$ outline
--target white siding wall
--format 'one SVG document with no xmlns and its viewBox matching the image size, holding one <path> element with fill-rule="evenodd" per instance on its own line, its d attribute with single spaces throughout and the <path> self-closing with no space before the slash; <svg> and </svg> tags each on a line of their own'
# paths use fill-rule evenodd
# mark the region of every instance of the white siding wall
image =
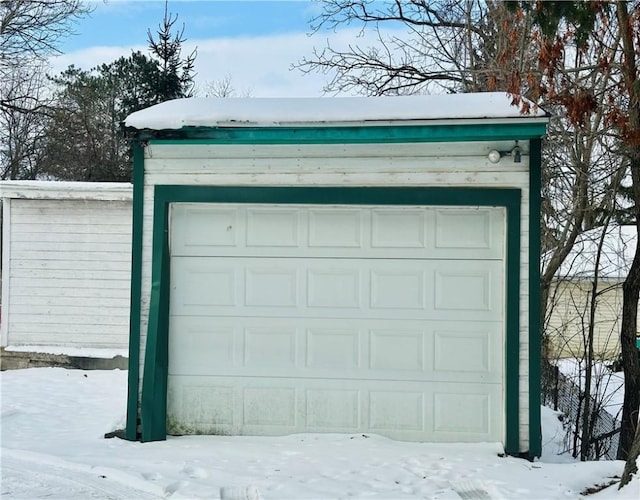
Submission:
<svg viewBox="0 0 640 500">
<path fill-rule="evenodd" d="M 59 199 L 17 199 L 5 198 L 3 288 L 3 315 L 2 319 L 3 345 L 35 345 L 124 349 L 128 348 L 128 331 L 131 255 L 131 200 Z"/>
<path fill-rule="evenodd" d="M 405 186 L 517 188 L 522 190 L 521 223 L 522 236 L 521 249 L 520 370 L 520 440 L 521 452 L 529 449 L 528 325 L 529 227 L 529 159 L 526 154 L 528 143 L 521 141 L 524 154 L 521 163 L 513 163 L 510 157 L 503 158 L 499 164 L 491 164 L 485 156 L 490 149 L 509 150 L 514 143 L 393 144 L 286 146 L 260 145 L 245 146 L 165 145 L 152 145 L 145 150 L 145 172 L 141 320 L 141 374 L 144 359 L 151 280 L 151 254 L 153 203 L 153 189 L 156 184 L 189 185 L 308 186 Z"/>
</svg>

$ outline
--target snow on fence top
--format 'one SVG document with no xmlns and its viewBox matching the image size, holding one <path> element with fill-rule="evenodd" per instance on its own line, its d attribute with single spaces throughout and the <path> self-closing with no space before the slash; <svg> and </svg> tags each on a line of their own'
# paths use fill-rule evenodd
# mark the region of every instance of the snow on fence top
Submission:
<svg viewBox="0 0 640 500">
<path fill-rule="evenodd" d="M 292 124 L 344 123 L 380 121 L 467 119 L 538 118 L 547 116 L 544 111 L 531 105 L 532 114 L 522 115 L 518 106 L 512 104 L 513 99 L 507 93 L 490 93 L 455 94 L 381 97 L 289 98 L 190 98 L 168 101 L 131 114 L 125 119 L 125 126 L 140 129 L 160 130 L 187 127 L 244 126 L 254 125 L 273 126 Z"/>
</svg>

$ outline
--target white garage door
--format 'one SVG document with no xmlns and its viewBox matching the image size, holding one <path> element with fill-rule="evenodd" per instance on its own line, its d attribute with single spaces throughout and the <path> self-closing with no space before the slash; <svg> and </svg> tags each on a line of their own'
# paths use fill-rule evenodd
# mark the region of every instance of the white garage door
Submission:
<svg viewBox="0 0 640 500">
<path fill-rule="evenodd" d="M 173 204 L 171 214 L 171 296 L 169 350 L 168 433 L 193 433 L 273 435 L 300 432 L 372 432 L 398 439 L 434 441 L 503 441 L 504 210 L 500 208 L 193 204 Z"/>
</svg>

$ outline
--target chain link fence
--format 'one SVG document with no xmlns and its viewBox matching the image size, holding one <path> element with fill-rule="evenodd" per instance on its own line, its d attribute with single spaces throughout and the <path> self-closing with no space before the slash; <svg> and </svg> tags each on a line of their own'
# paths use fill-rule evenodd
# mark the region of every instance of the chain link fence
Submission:
<svg viewBox="0 0 640 500">
<path fill-rule="evenodd" d="M 570 377 L 562 373 L 558 367 L 547 362 L 543 369 L 543 404 L 564 413 L 571 424 L 570 430 L 572 435 L 568 437 L 567 448 L 575 456 L 580 454 L 580 441 L 582 416 L 585 405 L 585 397 L 583 389 Z M 589 407 L 591 415 L 591 427 L 588 460 L 615 460 L 618 447 L 620 428 L 620 422 L 612 415 L 602 407 L 602 403 L 591 395 Z"/>
</svg>

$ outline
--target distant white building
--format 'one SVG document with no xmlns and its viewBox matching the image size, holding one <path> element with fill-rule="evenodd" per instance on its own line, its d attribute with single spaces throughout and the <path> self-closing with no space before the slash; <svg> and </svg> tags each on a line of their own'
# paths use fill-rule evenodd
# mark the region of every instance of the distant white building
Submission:
<svg viewBox="0 0 640 500">
<path fill-rule="evenodd" d="M 584 357 L 585 341 L 588 334 L 590 307 L 594 281 L 597 276 L 595 320 L 594 325 L 594 353 L 598 359 L 614 359 L 620 352 L 620 332 L 622 312 L 622 284 L 628 273 L 635 251 L 637 240 L 636 228 L 632 226 L 622 226 L 612 225 L 604 232 L 602 228 L 593 229 L 580 235 L 570 253 L 556 274 L 551 290 L 545 326 L 551 354 L 554 358 Z"/>
<path fill-rule="evenodd" d="M 2 298 L 1 345 L 19 348 L 32 347 L 36 350 L 63 348 L 128 349 L 128 338 L 131 254 L 131 211 L 132 189 L 131 184 L 24 181 L 2 181 L 0 185 L 0 197 L 3 209 L 2 226 Z"/>
</svg>

